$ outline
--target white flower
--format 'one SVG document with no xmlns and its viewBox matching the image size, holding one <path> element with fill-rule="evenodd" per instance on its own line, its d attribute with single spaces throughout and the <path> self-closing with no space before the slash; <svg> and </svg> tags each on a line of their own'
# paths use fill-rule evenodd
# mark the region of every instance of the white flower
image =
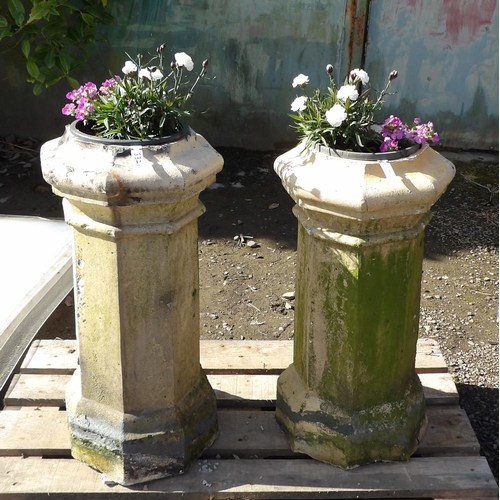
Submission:
<svg viewBox="0 0 500 500">
<path fill-rule="evenodd" d="M 188 71 L 190 71 L 194 68 L 194 64 L 190 56 L 183 52 L 179 53 L 175 53 L 175 59 L 176 63 L 179 68 L 185 67 Z"/>
<path fill-rule="evenodd" d="M 352 100 L 350 101 L 355 101 L 358 97 L 359 95 L 357 90 L 355 86 L 353 85 L 344 85 L 338 90 L 337 97 L 340 100 L 345 101 L 348 99 Z"/>
<path fill-rule="evenodd" d="M 306 85 L 309 81 L 309 77 L 303 74 L 300 74 L 296 77 L 295 77 L 292 83 L 293 88 L 294 87 Z"/>
<path fill-rule="evenodd" d="M 163 75 L 161 71 L 157 68 L 155 68 L 154 71 L 151 71 L 151 79 L 154 81 L 159 80 L 163 78 Z"/>
<path fill-rule="evenodd" d="M 369 76 L 368 75 L 364 70 L 360 69 L 355 69 L 351 71 L 349 79 L 349 82 L 353 82 L 357 79 L 359 79 L 363 85 L 364 85 L 368 84 L 369 80 Z"/>
<path fill-rule="evenodd" d="M 126 75 L 133 73 L 137 71 L 137 67 L 131 60 L 127 61 L 122 69 L 122 72 Z"/>
<path fill-rule="evenodd" d="M 300 111 L 302 111 L 306 109 L 306 105 L 305 104 L 307 100 L 307 96 L 299 96 L 301 97 L 297 97 L 292 103 L 291 106 L 291 110 L 295 112 Z"/>
<path fill-rule="evenodd" d="M 163 76 L 163 75 L 160 70 L 156 67 L 151 67 L 153 68 L 142 68 L 139 73 L 139 78 L 146 78 L 152 81 L 160 80 Z"/>
<path fill-rule="evenodd" d="M 327 111 L 325 115 L 327 120 L 332 127 L 336 127 L 340 126 L 347 116 L 347 114 L 343 106 L 339 104 L 335 104 L 334 106 Z"/>
</svg>

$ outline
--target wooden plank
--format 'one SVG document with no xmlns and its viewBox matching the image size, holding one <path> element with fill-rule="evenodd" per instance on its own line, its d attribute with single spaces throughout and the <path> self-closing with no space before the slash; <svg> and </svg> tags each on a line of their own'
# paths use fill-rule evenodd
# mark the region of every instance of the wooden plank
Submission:
<svg viewBox="0 0 500 500">
<path fill-rule="evenodd" d="M 288 457 L 297 456 L 292 453 L 284 435 L 278 425 L 273 411 L 239 410 L 218 410 L 220 434 L 216 441 L 204 454 L 205 458 L 236 455 L 241 458 L 257 456 L 261 458 L 274 457 Z M 0 456 L 20 455 L 29 456 L 70 456 L 70 445 L 69 434 L 66 422 L 66 412 L 62 411 L 10 411 L 0 412 L 0 430 L 2 437 L 0 444 Z M 416 453 L 419 456 L 466 455 L 479 455 L 479 445 L 464 411 L 458 408 L 449 408 L 445 410 L 428 408 L 427 413 L 429 423 L 424 437 Z"/>
<path fill-rule="evenodd" d="M 70 456 L 70 443 L 66 412 L 59 411 L 55 408 L 36 408 L 31 407 L 16 411 L 0 411 L 0 432 L 2 436 L 0 443 L 0 456 Z"/>
<path fill-rule="evenodd" d="M 201 363 L 207 373 L 236 374 L 280 374 L 293 360 L 293 341 L 218 341 L 204 340 L 200 342 L 201 350 Z M 31 374 L 72 373 L 77 365 L 77 355 L 76 340 L 41 340 L 33 344 L 20 373 Z M 436 342 L 428 339 L 420 339 L 417 345 L 416 368 L 417 373 L 444 373 L 448 371 L 445 361 Z"/>
<path fill-rule="evenodd" d="M 418 374 L 431 373 L 448 373 L 448 368 L 446 362 L 441 352 L 437 341 L 432 339 L 419 338 L 417 344 L 417 350 L 415 362 L 415 369 Z"/>
<path fill-rule="evenodd" d="M 276 399 L 276 387 L 278 375 L 217 375 L 208 375 L 209 382 L 215 390 L 219 407 L 249 407 L 274 408 Z M 66 375 L 44 375 L 22 374 L 14 377 L 3 403 L 9 406 L 50 406 L 63 407 L 65 403 L 65 388 L 70 376 Z M 458 393 L 450 374 L 420 374 L 427 406 L 444 405 L 458 405 Z"/>
<path fill-rule="evenodd" d="M 25 374 L 64 374 L 71 375 L 77 367 L 77 345 L 76 340 L 70 340 L 35 340 L 32 344 L 24 360 L 20 369 L 20 373 Z"/>
<path fill-rule="evenodd" d="M 244 374 L 255 374 L 259 373 L 280 374 L 293 360 L 293 341 L 201 341 L 201 364 L 208 374 L 227 374 L 231 373 Z M 417 373 L 446 373 L 448 368 L 436 342 L 427 338 L 417 343 L 416 368 Z"/>
<path fill-rule="evenodd" d="M 293 341 L 201 341 L 200 362 L 207 373 L 242 374 L 255 374 L 259 373 L 274 374 L 279 374 L 293 362 Z"/>
<path fill-rule="evenodd" d="M 480 447 L 473 429 L 465 411 L 457 406 L 448 408 L 430 407 L 426 408 L 426 414 L 428 418 L 428 423 L 426 431 L 422 440 L 419 444 L 416 454 L 420 456 L 451 456 L 480 455 Z"/>
<path fill-rule="evenodd" d="M 347 471 L 312 460 L 217 460 L 208 464 L 198 461 L 184 474 L 178 477 L 163 479 L 134 487 L 110 486 L 103 484 L 100 474 L 76 460 L 55 459 L 37 460 L 6 457 L 0 459 L 0 498 L 4 495 L 12 498 L 35 499 L 59 494 L 69 498 L 79 498 L 91 494 L 93 499 L 107 499 L 114 495 L 124 496 L 128 494 L 154 499 L 161 493 L 163 498 L 218 499 L 292 499 L 320 498 L 324 499 L 418 497 L 436 498 L 451 497 L 495 497 L 498 493 L 498 488 L 484 457 L 465 457 L 416 458 L 407 463 L 374 464 Z M 210 465 L 213 472 L 205 472 L 202 465 Z"/>
<path fill-rule="evenodd" d="M 278 375 L 208 375 L 207 377 L 216 394 L 218 407 L 235 407 L 274 408 L 276 403 L 276 395 Z"/>
<path fill-rule="evenodd" d="M 72 375 L 41 375 L 19 374 L 14 376 L 13 380 L 4 399 L 5 406 L 55 406 L 60 407 L 64 406 L 64 399 L 66 386 Z"/>
<path fill-rule="evenodd" d="M 219 407 L 250 407 L 271 408 L 275 406 L 276 398 L 276 391 L 278 375 L 221 375 L 214 374 L 208 376 L 209 381 L 216 393 Z M 422 383 L 427 406 L 446 405 L 458 405 L 459 398 L 456 386 L 451 375 L 447 373 L 438 373 L 434 374 L 418 374 Z"/>
<path fill-rule="evenodd" d="M 452 376 L 450 373 L 420 373 L 419 377 L 422 384 L 427 405 L 459 405 L 459 397 L 457 389 Z"/>
</svg>

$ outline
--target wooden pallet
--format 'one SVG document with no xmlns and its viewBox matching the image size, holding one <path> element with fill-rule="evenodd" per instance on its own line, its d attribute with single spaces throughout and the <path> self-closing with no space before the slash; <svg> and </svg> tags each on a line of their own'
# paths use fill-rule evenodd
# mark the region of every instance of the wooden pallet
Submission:
<svg viewBox="0 0 500 500">
<path fill-rule="evenodd" d="M 424 386 L 429 424 L 426 435 L 409 463 L 374 464 L 347 471 L 292 453 L 274 418 L 277 376 L 292 360 L 292 341 L 201 341 L 201 361 L 217 394 L 220 435 L 212 447 L 182 476 L 164 479 L 133 487 L 103 485 L 100 473 L 71 458 L 64 402 L 65 386 L 77 364 L 76 342 L 72 340 L 40 340 L 33 343 L 4 400 L 5 408 L 0 414 L 0 496 L 26 499 L 50 496 L 60 498 L 120 498 L 126 495 L 139 495 L 146 498 L 194 498 L 198 499 L 255 498 L 305 499 L 320 498 L 451 498 L 496 497 L 499 490 L 484 457 L 479 456 L 479 445 L 465 413 L 459 406 L 456 388 L 437 345 L 431 340 L 418 341 L 417 370 Z"/>
</svg>

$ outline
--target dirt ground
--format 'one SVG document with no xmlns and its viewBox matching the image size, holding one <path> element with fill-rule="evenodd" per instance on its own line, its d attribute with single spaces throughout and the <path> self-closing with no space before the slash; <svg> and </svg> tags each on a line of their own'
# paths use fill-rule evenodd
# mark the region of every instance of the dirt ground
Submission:
<svg viewBox="0 0 500 500">
<path fill-rule="evenodd" d="M 457 175 L 446 193 L 434 208 L 434 217 L 427 229 L 422 291 L 420 335 L 438 340 L 459 389 L 461 405 L 465 408 L 498 482 L 498 157 L 491 153 L 448 153 L 457 167 Z M 296 253 L 297 221 L 291 211 L 293 203 L 272 168 L 274 160 L 281 152 L 260 152 L 220 148 L 226 164 L 214 185 L 200 196 L 208 211 L 199 219 L 200 317 L 201 339 L 281 340 L 293 338 L 295 261 Z M 53 195 L 41 177 L 37 142 L 12 138 L 0 138 L 0 213 L 62 217 L 61 200 Z M 74 336 L 73 307 L 61 304 L 39 334 L 44 338 L 70 338 Z"/>
</svg>

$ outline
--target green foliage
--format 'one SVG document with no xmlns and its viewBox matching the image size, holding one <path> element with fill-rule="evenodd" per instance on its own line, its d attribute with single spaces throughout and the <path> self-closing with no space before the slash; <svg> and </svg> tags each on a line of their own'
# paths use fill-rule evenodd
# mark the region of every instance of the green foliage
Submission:
<svg viewBox="0 0 500 500">
<path fill-rule="evenodd" d="M 64 79 L 73 87 L 78 87 L 78 82 L 70 75 L 87 60 L 86 48 L 97 42 L 99 26 L 109 26 L 113 21 L 113 17 L 106 10 L 106 0 L 32 0 L 25 2 L 18 0 L 8 0 L 0 6 L 0 47 L 5 46 L 4 51 L 15 49 L 20 50 L 26 61 L 27 81 L 33 83 L 33 92 L 38 95 L 46 88 Z M 31 8 L 27 11 L 24 6 L 29 4 Z"/>
</svg>

